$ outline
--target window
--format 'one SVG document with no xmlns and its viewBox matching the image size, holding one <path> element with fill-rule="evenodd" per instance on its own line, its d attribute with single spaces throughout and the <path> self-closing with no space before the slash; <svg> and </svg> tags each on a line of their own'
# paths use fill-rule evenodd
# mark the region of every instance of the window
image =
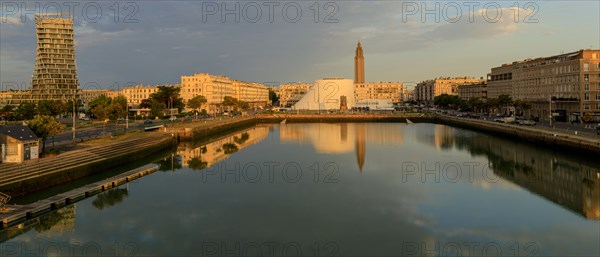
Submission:
<svg viewBox="0 0 600 257">
<path fill-rule="evenodd" d="M 590 100 L 589 97 L 590 99 L 589 94 L 590 93 L 585 93 L 584 96 L 584 100 Z"/>
<path fill-rule="evenodd" d="M 584 81 L 587 81 L 585 82 L 589 81 L 589 74 L 584 74 Z"/>
<path fill-rule="evenodd" d="M 589 71 L 589 63 L 584 63 L 583 66 L 583 70 L 584 72 Z"/>
<path fill-rule="evenodd" d="M 590 105 L 591 104 L 587 103 L 585 104 L 584 105 L 584 109 L 586 110 L 590 110 Z"/>
<path fill-rule="evenodd" d="M 589 84 L 587 83 L 584 84 L 584 89 L 585 91 L 589 91 Z"/>
</svg>

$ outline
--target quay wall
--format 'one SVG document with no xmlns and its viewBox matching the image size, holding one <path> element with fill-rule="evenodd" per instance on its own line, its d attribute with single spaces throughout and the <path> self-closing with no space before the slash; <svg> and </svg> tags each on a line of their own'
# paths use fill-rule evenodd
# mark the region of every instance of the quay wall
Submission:
<svg viewBox="0 0 600 257">
<path fill-rule="evenodd" d="M 440 123 L 498 135 L 513 139 L 526 141 L 532 143 L 550 147 L 567 152 L 569 151 L 581 153 L 587 155 L 595 155 L 600 154 L 600 137 L 596 139 L 577 135 L 551 131 L 534 127 L 530 127 L 496 122 L 456 117 L 445 115 L 438 115 L 436 118 L 436 123 Z"/>
</svg>

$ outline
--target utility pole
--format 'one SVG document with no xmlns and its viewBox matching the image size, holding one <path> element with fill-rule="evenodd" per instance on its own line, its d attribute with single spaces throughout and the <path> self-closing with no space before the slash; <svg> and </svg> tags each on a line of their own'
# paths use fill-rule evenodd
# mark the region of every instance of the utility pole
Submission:
<svg viewBox="0 0 600 257">
<path fill-rule="evenodd" d="M 552 98 L 550 95 L 549 104 L 549 122 L 551 129 L 552 127 L 552 121 L 553 117 L 552 110 Z"/>
<path fill-rule="evenodd" d="M 72 123 L 73 121 L 72 130 L 72 136 L 73 142 L 75 142 L 76 136 L 76 103 L 75 105 L 76 98 L 76 94 L 74 94 L 73 104 Z"/>
<path fill-rule="evenodd" d="M 125 119 L 126 123 L 126 133 L 128 129 L 128 125 L 129 121 L 128 123 L 129 111 L 129 107 L 127 102 L 126 109 L 126 115 Z"/>
</svg>

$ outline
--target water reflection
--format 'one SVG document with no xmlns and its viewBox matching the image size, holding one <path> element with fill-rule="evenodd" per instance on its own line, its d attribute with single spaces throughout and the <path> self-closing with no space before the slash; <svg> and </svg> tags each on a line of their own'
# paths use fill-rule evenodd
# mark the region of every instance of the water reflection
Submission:
<svg viewBox="0 0 600 257">
<path fill-rule="evenodd" d="M 268 136 L 271 125 L 265 124 L 242 130 L 232 134 L 218 138 L 208 143 L 200 144 L 188 143 L 180 144 L 177 149 L 177 160 L 178 164 L 184 167 L 188 167 L 193 170 L 200 170 L 208 168 L 225 159 L 231 154 L 264 140 Z M 167 158 L 165 162 L 170 162 Z"/>
<path fill-rule="evenodd" d="M 95 200 L 91 202 L 93 206 L 100 210 L 111 207 L 120 203 L 124 200 L 124 198 L 128 196 L 129 193 L 128 188 L 116 188 L 110 190 L 106 192 L 101 193 L 97 195 Z"/>
<path fill-rule="evenodd" d="M 70 234 L 73 232 L 75 225 L 76 205 L 69 205 L 54 211 L 46 214 L 26 221 L 20 224 L 1 230 L 0 231 L 0 242 L 4 242 L 27 232 L 33 229 L 38 233 L 48 237 L 61 236 L 66 234 Z"/>
<path fill-rule="evenodd" d="M 332 154 L 345 154 L 355 151 L 357 166 L 361 174 L 365 164 L 366 148 L 367 143 L 375 145 L 386 146 L 400 146 L 403 142 L 403 128 L 404 124 L 397 124 L 391 123 L 387 124 L 359 123 L 308 123 L 304 124 L 289 123 L 280 125 L 280 140 L 282 143 L 307 144 L 312 144 L 317 153 Z"/>
<path fill-rule="evenodd" d="M 448 151 L 452 149 L 466 150 L 474 156 L 482 156 L 486 157 L 494 174 L 553 202 L 569 209 L 589 219 L 600 220 L 600 170 L 591 159 L 589 163 L 568 155 L 541 149 L 531 144 L 508 140 L 497 137 L 442 125 L 422 126 L 416 130 L 418 141 L 434 146 L 438 150 Z"/>
<path fill-rule="evenodd" d="M 108 250 L 117 243 L 132 242 L 139 246 L 137 256 L 190 256 L 216 249 L 212 256 L 227 255 L 233 248 L 238 256 L 259 256 L 245 246 L 259 246 L 263 255 L 282 256 L 282 246 L 286 244 L 299 245 L 304 256 L 326 256 L 325 246 L 333 244 L 340 251 L 334 256 L 468 256 L 516 256 L 531 255 L 531 249 L 537 250 L 535 256 L 598 256 L 598 222 L 593 220 L 598 207 L 598 164 L 527 145 L 465 130 L 431 124 L 366 124 L 292 124 L 254 127 L 219 138 L 212 142 L 180 145 L 177 151 L 160 162 L 164 168 L 178 167 L 173 174 L 157 172 L 129 184 L 131 191 L 120 191 L 112 197 L 106 196 L 86 199 L 78 203 L 77 216 L 74 228 L 66 227 L 57 236 L 46 236 L 50 230 L 61 231 L 55 218 L 44 219 L 48 228 L 44 233 L 32 228 L 37 224 L 25 225 L 26 229 L 1 231 L 3 239 L 14 238 L 5 245 L 32 244 L 45 244 L 49 239 L 62 245 L 71 242 L 95 243 Z M 486 181 L 478 177 L 473 181 L 425 183 L 419 179 L 405 180 L 406 171 L 400 168 L 408 162 L 421 163 L 477 163 L 486 167 L 499 180 L 486 188 L 476 183 Z M 275 161 L 281 164 L 274 169 L 274 183 L 267 174 L 257 183 L 234 179 L 236 164 L 265 163 Z M 340 166 L 334 183 L 315 182 L 313 166 L 318 163 L 321 170 L 330 161 Z M 297 163 L 305 175 L 296 183 L 281 179 L 284 164 Z M 226 174 L 192 171 L 220 165 L 228 167 Z M 275 243 L 274 251 L 264 245 Z M 361 177 L 355 170 L 367 170 Z M 96 202 L 102 202 L 103 208 L 100 212 Z M 525 190 L 544 196 L 539 198 Z M 461 254 L 446 251 L 455 249 Z"/>
</svg>

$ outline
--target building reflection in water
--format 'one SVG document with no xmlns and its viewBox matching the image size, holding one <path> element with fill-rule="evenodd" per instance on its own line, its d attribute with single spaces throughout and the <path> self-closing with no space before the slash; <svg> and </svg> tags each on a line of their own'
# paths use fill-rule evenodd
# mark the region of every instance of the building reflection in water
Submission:
<svg viewBox="0 0 600 257">
<path fill-rule="evenodd" d="M 403 128 L 404 124 L 394 123 L 383 123 L 377 124 L 359 123 L 288 123 L 280 125 L 280 141 L 283 143 L 292 143 L 311 144 L 317 153 L 334 154 L 345 154 L 355 152 L 359 172 L 362 173 L 363 167 L 366 161 L 366 143 L 378 145 L 400 146 L 403 142 Z"/>
<path fill-rule="evenodd" d="M 208 143 L 200 144 L 191 144 L 187 143 L 178 145 L 177 153 L 180 157 L 180 164 L 184 167 L 188 167 L 193 170 L 200 170 L 211 167 L 213 165 L 227 158 L 231 154 L 264 140 L 268 135 L 272 125 L 266 124 L 262 124 L 251 128 L 242 130 L 232 134 L 218 138 Z"/>
<path fill-rule="evenodd" d="M 420 142 L 432 145 L 439 150 L 459 149 L 468 151 L 474 156 L 482 156 L 486 157 L 494 174 L 500 177 L 577 213 L 589 219 L 600 220 L 600 165 L 583 157 L 579 158 L 545 149 L 541 149 L 532 144 L 509 140 L 494 136 L 450 127 L 443 125 L 435 125 L 432 130 L 427 130 L 428 126 L 416 130 L 417 138 Z"/>
</svg>

